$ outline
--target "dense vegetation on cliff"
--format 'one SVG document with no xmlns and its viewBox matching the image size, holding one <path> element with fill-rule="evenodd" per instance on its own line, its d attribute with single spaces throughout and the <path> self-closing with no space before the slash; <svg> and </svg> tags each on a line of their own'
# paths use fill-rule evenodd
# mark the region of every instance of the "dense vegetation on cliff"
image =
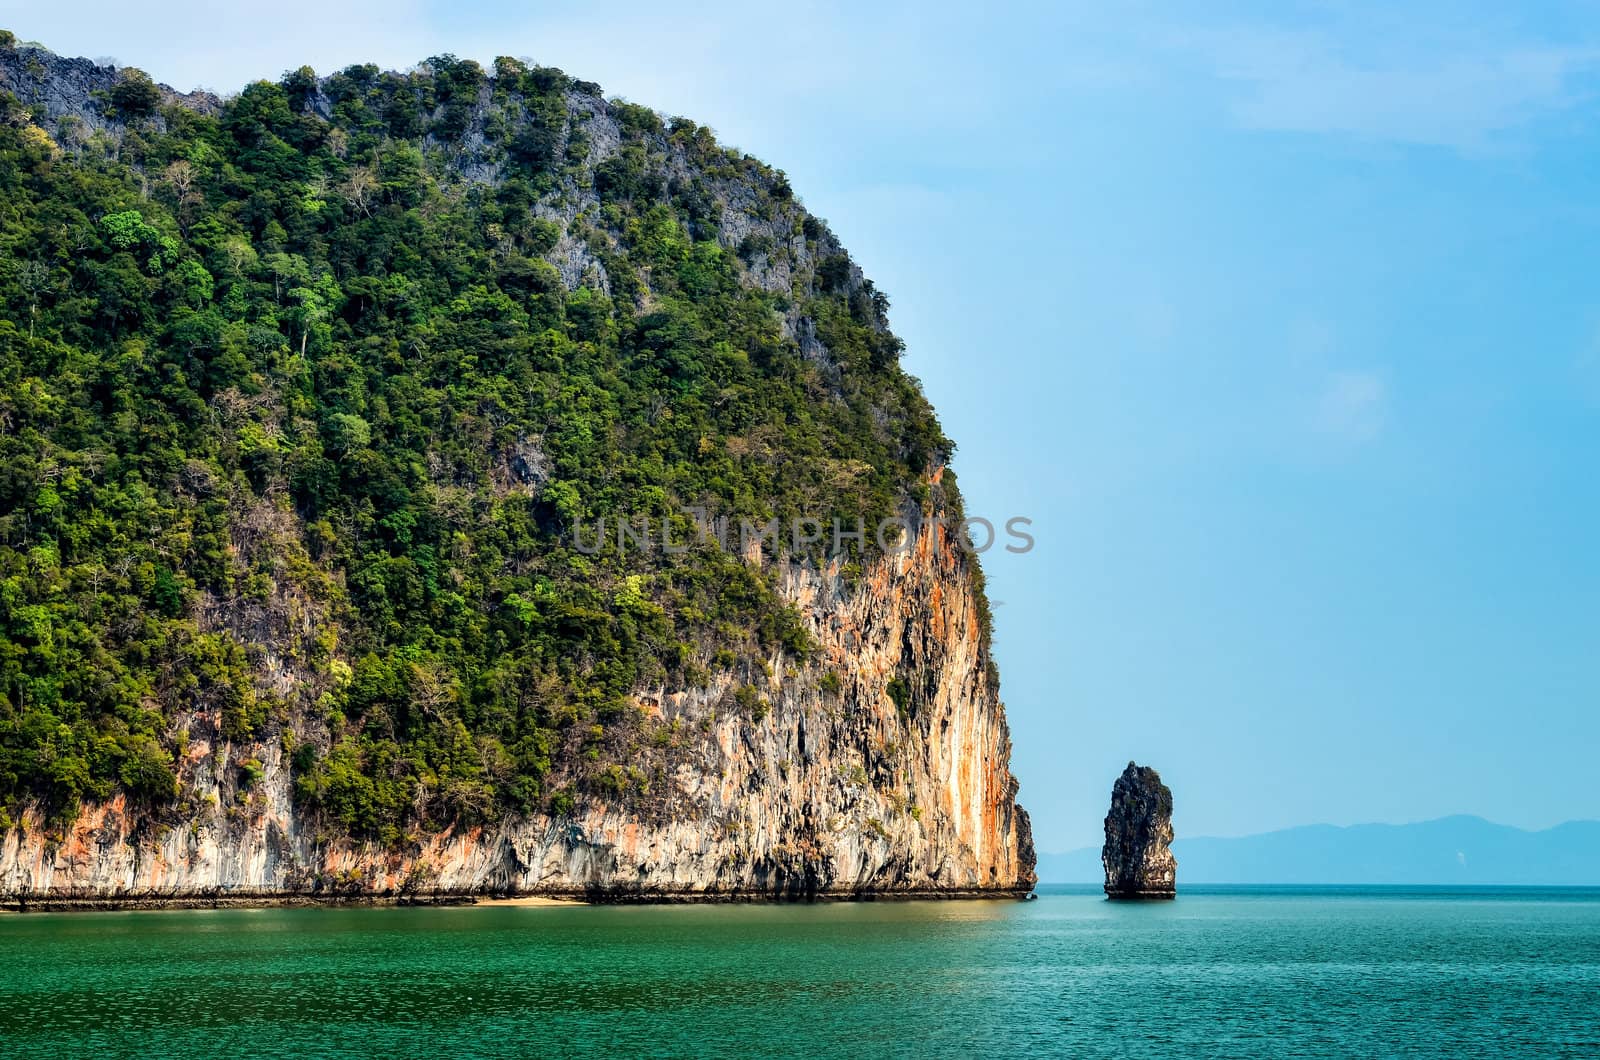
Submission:
<svg viewBox="0 0 1600 1060">
<path fill-rule="evenodd" d="M 446 55 L 403 74 L 360 65 L 321 80 L 305 68 L 222 101 L 177 98 L 134 70 L 77 72 L 101 87 L 63 104 L 65 60 L 0 40 L 0 360 L 0 827 L 28 800 L 60 812 L 115 793 L 181 809 L 185 717 L 211 717 L 232 740 L 277 739 L 293 752 L 298 798 L 337 828 L 382 837 L 515 811 L 560 811 L 585 789 L 646 798 L 654 778 L 634 764 L 636 747 L 678 739 L 629 710 L 628 693 L 651 683 L 691 687 L 719 669 L 740 674 L 735 709 L 759 711 L 762 658 L 806 653 L 808 636 L 764 569 L 703 543 L 686 552 L 578 553 L 571 523 L 621 513 L 662 517 L 688 504 L 758 520 L 817 513 L 872 516 L 931 499 L 928 473 L 950 450 L 885 324 L 886 303 L 774 170 L 718 145 L 705 127 L 600 96 L 595 86 L 504 58 L 490 71 Z M 254 762 L 227 762 L 248 789 Z"/>
</svg>

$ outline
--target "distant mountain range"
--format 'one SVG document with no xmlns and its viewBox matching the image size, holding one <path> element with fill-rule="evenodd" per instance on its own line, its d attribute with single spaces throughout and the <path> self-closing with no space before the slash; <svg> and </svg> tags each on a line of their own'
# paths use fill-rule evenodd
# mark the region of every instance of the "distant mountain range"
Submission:
<svg viewBox="0 0 1600 1060">
<path fill-rule="evenodd" d="M 1179 838 L 1174 844 L 1178 884 L 1243 883 L 1247 884 L 1554 885 L 1600 885 L 1600 821 L 1572 821 L 1538 832 L 1496 824 L 1475 816 L 1460 815 L 1405 825 L 1368 824 L 1345 827 L 1310 825 L 1239 838 Z M 1065 853 L 1040 855 L 1037 869 L 1040 882 L 1102 882 L 1099 848 L 1086 848 Z"/>
</svg>

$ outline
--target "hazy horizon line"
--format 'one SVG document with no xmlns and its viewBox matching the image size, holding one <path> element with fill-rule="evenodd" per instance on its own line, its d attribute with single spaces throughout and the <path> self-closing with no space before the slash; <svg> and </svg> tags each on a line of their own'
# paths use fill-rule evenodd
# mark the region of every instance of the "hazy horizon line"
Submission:
<svg viewBox="0 0 1600 1060">
<path fill-rule="evenodd" d="M 1174 838 L 1174 844 L 1200 840 L 1228 841 L 1254 839 L 1289 832 L 1323 828 L 1344 831 L 1365 828 L 1389 828 L 1398 829 L 1418 827 L 1454 820 L 1468 820 L 1482 823 L 1497 828 L 1532 835 L 1541 834 L 1574 825 L 1600 825 L 1600 818 L 1573 818 L 1542 828 L 1527 828 L 1497 822 L 1477 814 L 1458 813 L 1400 823 L 1373 821 L 1341 825 L 1319 822 L 1288 826 L 1264 831 L 1234 835 L 1197 834 L 1191 836 L 1179 835 Z M 1040 851 L 1041 855 L 1058 856 L 1097 849 L 1096 845 L 1091 844 L 1063 850 Z"/>
</svg>

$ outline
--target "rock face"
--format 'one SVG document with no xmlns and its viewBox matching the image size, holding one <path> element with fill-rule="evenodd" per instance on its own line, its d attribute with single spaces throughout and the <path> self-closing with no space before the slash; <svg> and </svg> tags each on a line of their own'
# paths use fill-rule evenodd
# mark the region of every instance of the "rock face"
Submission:
<svg viewBox="0 0 1600 1060">
<path fill-rule="evenodd" d="M 726 708 L 730 688 L 641 688 L 640 705 L 697 737 L 679 758 L 671 791 L 649 810 L 588 799 L 565 817 L 534 816 L 430 836 L 404 851 L 327 837 L 293 805 L 290 765 L 278 743 L 228 744 L 217 718 L 194 714 L 182 778 L 203 809 L 187 820 L 162 820 L 137 812 L 122 798 L 83 806 L 71 825 L 58 829 L 32 813 L 0 837 L 0 903 L 9 905 L 237 897 L 549 894 L 612 900 L 919 894 L 956 897 L 1027 893 L 1035 882 L 1031 829 L 1009 769 L 1010 736 L 990 675 L 968 558 L 940 534 L 928 533 L 913 551 L 874 564 L 854 592 L 844 593 L 838 571 L 791 567 L 784 576 L 784 593 L 799 606 L 822 650 L 769 691 L 770 711 L 757 721 Z M 214 766 L 246 755 L 262 762 L 262 778 L 245 791 L 235 771 Z M 918 674 L 902 703 L 888 691 L 894 673 Z"/>
<path fill-rule="evenodd" d="M 1105 842 L 1102 853 L 1106 894 L 1113 899 L 1172 899 L 1175 895 L 1176 862 L 1170 850 L 1173 838 L 1171 793 L 1154 769 L 1130 762 L 1113 787 L 1111 805 L 1105 821 Z"/>
<path fill-rule="evenodd" d="M 42 47 L 24 43 L 0 51 L 0 88 L 11 93 L 24 104 L 42 110 L 44 120 L 53 131 L 61 132 L 64 121 L 85 131 L 119 132 L 117 121 L 108 118 L 102 101 L 128 73 L 115 67 L 99 65 L 88 59 L 59 56 Z M 156 90 L 163 104 L 180 106 L 203 113 L 216 113 L 221 105 L 216 98 L 204 92 L 185 94 L 157 85 Z M 152 119 L 158 129 L 165 130 L 165 124 L 158 113 Z"/>
</svg>

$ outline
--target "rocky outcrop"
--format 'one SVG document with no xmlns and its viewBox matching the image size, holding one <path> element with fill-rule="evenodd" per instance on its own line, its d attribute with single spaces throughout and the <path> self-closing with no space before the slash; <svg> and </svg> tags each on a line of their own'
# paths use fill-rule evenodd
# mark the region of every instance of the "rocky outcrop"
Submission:
<svg viewBox="0 0 1600 1060">
<path fill-rule="evenodd" d="M 886 302 L 821 218 L 810 215 L 793 195 L 783 174 L 763 167 L 728 166 L 724 172 L 710 172 L 694 162 L 692 146 L 661 132 L 649 136 L 651 150 L 664 156 L 663 179 L 699 188 L 704 193 L 706 218 L 693 226 L 696 238 L 713 238 L 743 263 L 742 282 L 771 292 L 789 292 L 794 281 L 828 262 L 838 267 L 833 283 L 851 305 L 852 313 L 870 322 L 887 337 Z M 566 114 L 555 135 L 556 152 L 563 155 L 574 140 L 586 144 L 582 166 L 548 197 L 532 207 L 536 217 L 559 224 L 563 234 L 543 257 L 555 267 L 568 289 L 591 285 L 609 295 L 612 289 L 602 258 L 621 234 L 593 223 L 601 202 L 592 184 L 595 170 L 620 152 L 623 142 L 618 114 L 594 83 L 576 81 L 564 97 Z M 106 151 L 113 155 L 128 130 L 127 116 L 119 113 L 114 100 L 119 85 L 146 78 L 137 68 L 100 65 L 88 59 L 62 57 L 35 43 L 0 46 L 0 92 L 11 94 L 62 147 L 77 151 L 94 136 L 103 137 Z M 458 143 L 429 143 L 465 184 L 494 184 L 505 177 L 503 161 L 487 142 L 486 126 L 508 118 L 497 112 L 486 84 Z M 825 370 L 833 368 L 833 355 L 815 336 L 815 324 L 796 301 L 780 320 L 781 334 Z M 151 85 L 158 103 L 216 115 L 223 101 L 208 92 L 181 93 L 164 84 Z M 323 80 L 305 103 L 306 112 L 326 119 L 331 111 Z M 159 131 L 166 125 L 158 106 L 140 119 Z"/>
<path fill-rule="evenodd" d="M 877 561 L 850 590 L 839 568 L 785 567 L 783 592 L 799 606 L 819 649 L 803 667 L 786 671 L 777 657 L 755 712 L 737 707 L 730 679 L 706 687 L 638 689 L 637 707 L 678 738 L 668 788 L 647 798 L 583 799 L 568 816 L 517 818 L 425 836 L 399 849 L 328 836 L 294 806 L 289 758 L 275 740 L 238 746 L 225 740 L 217 717 L 192 715 L 182 773 L 193 815 L 168 819 L 142 811 L 122 798 L 84 806 L 69 826 L 52 825 L 33 812 L 0 837 L 0 905 L 213 900 L 507 894 L 570 895 L 598 900 L 729 899 L 756 897 L 962 896 L 1024 894 L 1035 882 L 1031 831 L 1009 768 L 1010 733 L 988 669 L 970 558 L 935 528 L 919 536 L 915 549 Z M 222 763 L 258 760 L 261 775 L 249 783 Z"/>
<path fill-rule="evenodd" d="M 1111 805 L 1104 823 L 1105 837 L 1102 858 L 1105 874 L 1105 892 L 1111 899 L 1169 899 L 1175 896 L 1176 862 L 1169 848 L 1173 839 L 1171 793 L 1154 769 L 1130 762 L 1113 787 Z"/>
<path fill-rule="evenodd" d="M 145 78 L 138 70 L 98 64 L 88 59 L 63 57 L 34 44 L 16 43 L 0 49 L 0 89 L 13 95 L 23 106 L 36 109 L 42 127 L 69 141 L 74 136 L 102 132 L 116 135 L 121 129 L 114 98 L 118 85 Z M 221 106 L 217 98 L 205 92 L 179 93 L 164 85 L 151 85 L 152 99 L 162 105 L 176 105 L 204 113 L 216 113 Z M 158 110 L 148 118 L 160 130 L 166 126 Z"/>
<path fill-rule="evenodd" d="M 389 843 L 351 839 L 296 804 L 291 750 L 298 742 L 329 750 L 316 676 L 303 669 L 310 643 L 341 620 L 285 575 L 275 592 L 245 608 L 232 601 L 201 599 L 195 621 L 255 647 L 259 677 L 287 710 L 254 742 L 229 740 L 219 710 L 202 702 L 171 719 L 181 802 L 156 810 L 119 796 L 80 806 L 65 824 L 29 806 L 0 837 L 0 905 L 543 893 L 605 899 L 1021 894 L 1035 883 L 1031 830 L 1009 769 L 1010 737 L 990 658 L 977 561 L 934 525 L 901 554 L 820 567 L 752 556 L 751 562 L 778 563 L 781 592 L 799 609 L 816 648 L 802 662 L 777 654 L 693 686 L 634 688 L 629 719 L 642 736 L 638 762 L 616 768 L 614 791 L 576 785 L 570 809 L 420 832 Z M 824 227 L 791 197 L 780 173 L 728 166 L 725 173 L 696 172 L 685 145 L 660 133 L 653 142 L 671 178 L 701 181 L 707 197 L 703 235 L 738 253 L 744 283 L 778 291 L 827 262 L 853 313 L 887 335 L 884 303 Z M 63 148 L 94 141 L 112 149 L 127 132 L 112 98 L 129 73 L 26 46 L 0 47 L 0 83 Z M 615 234 L 576 220 L 597 205 L 591 182 L 571 179 L 534 209 L 563 230 L 547 257 L 568 286 L 610 287 L 602 258 Z M 590 170 L 619 150 L 618 119 L 596 88 L 577 83 L 567 95 L 560 145 L 581 128 Z M 283 563 L 302 555 L 291 513 L 262 506 L 236 528 L 233 555 Z M 498 164 L 483 145 L 487 89 L 461 145 L 446 153 L 462 182 L 493 182 Z M 533 491 L 549 472 L 535 439 L 499 458 L 498 489 Z M 777 324 L 825 377 L 837 364 L 796 302 Z M 161 103 L 209 111 L 218 101 L 154 86 Z M 323 115 L 327 101 L 313 94 L 306 112 Z M 937 495 L 938 472 L 924 486 Z"/>
</svg>

